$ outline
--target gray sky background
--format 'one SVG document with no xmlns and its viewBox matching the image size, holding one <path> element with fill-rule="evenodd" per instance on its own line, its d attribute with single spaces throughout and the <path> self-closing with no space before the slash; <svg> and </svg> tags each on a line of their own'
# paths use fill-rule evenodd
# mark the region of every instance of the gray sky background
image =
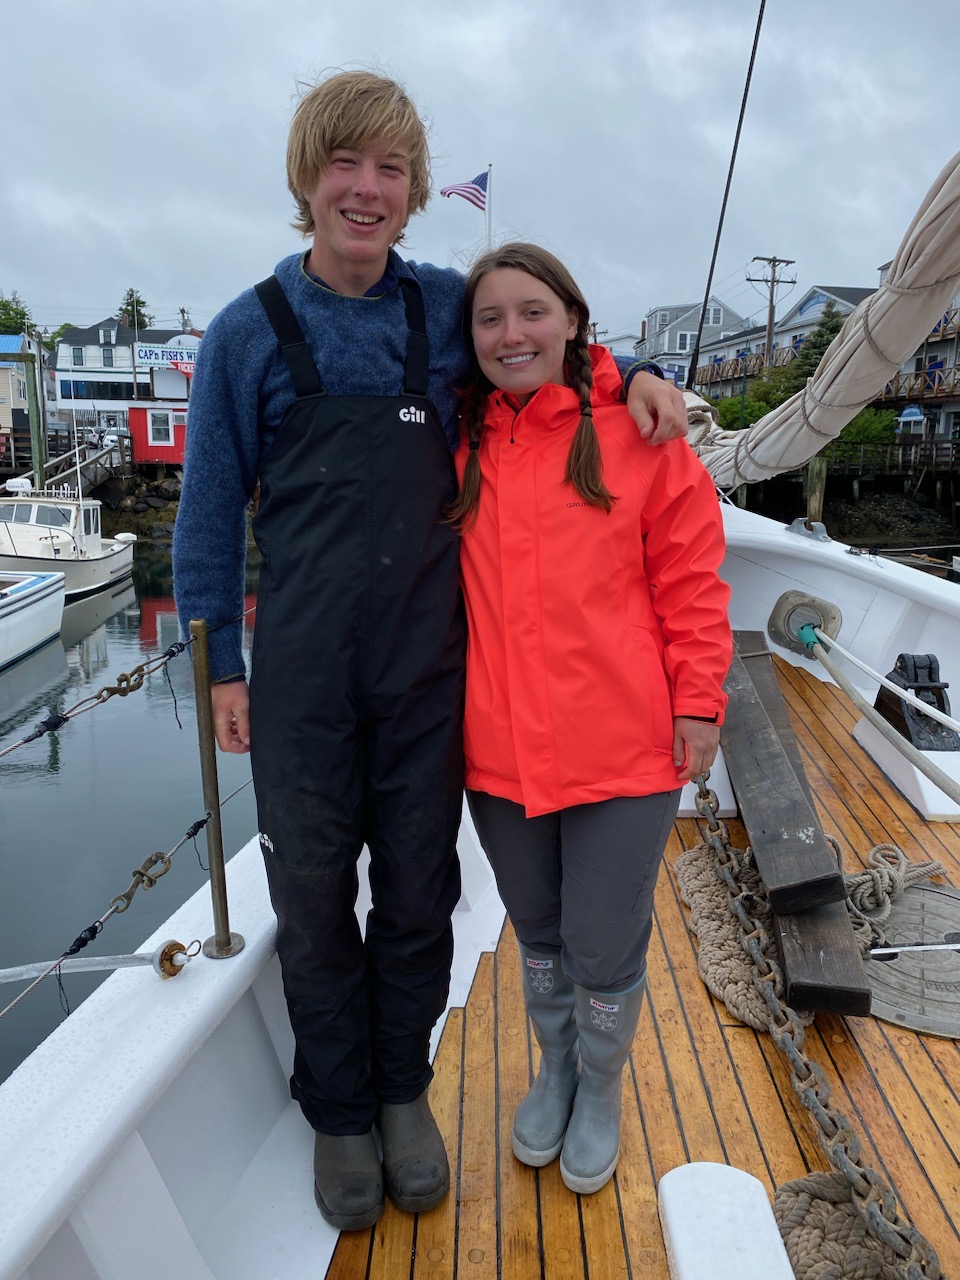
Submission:
<svg viewBox="0 0 960 1280">
<path fill-rule="evenodd" d="M 285 184 L 284 142 L 299 86 L 336 67 L 373 67 L 403 81 L 431 125 L 435 196 L 408 232 L 406 257 L 464 266 L 485 246 L 485 216 L 462 199 L 439 197 L 440 186 L 468 180 L 493 162 L 493 239 L 526 238 L 549 246 L 572 267 L 599 325 L 613 334 L 635 329 L 650 307 L 702 297 L 758 9 L 758 0 L 687 0 L 682 5 L 638 0 L 363 0 L 363 4 L 316 0 L 216 0 L 138 5 L 125 0 L 0 0 L 4 157 L 0 172 L 0 291 L 21 294 L 39 325 L 91 324 L 116 311 L 127 286 L 138 287 L 161 326 L 177 327 L 181 305 L 202 328 L 219 308 L 304 242 L 289 226 L 294 209 Z M 759 321 L 765 314 L 765 291 L 744 281 L 754 254 L 795 259 L 796 286 L 780 289 L 779 315 L 812 284 L 874 286 L 879 265 L 892 257 L 927 187 L 960 144 L 956 110 L 960 41 L 957 0 L 930 0 L 920 8 L 904 0 L 769 0 L 713 289 L 729 306 Z"/>
</svg>

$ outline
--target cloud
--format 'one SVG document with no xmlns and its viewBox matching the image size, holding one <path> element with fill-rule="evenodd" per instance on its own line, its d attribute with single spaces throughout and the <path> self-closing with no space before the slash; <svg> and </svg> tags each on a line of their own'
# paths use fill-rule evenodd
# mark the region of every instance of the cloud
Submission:
<svg viewBox="0 0 960 1280">
<path fill-rule="evenodd" d="M 756 5 L 692 0 L 680 7 L 601 0 L 532 0 L 453 6 L 447 0 L 320 7 L 312 0 L 211 0 L 185 9 L 130 7 L 126 0 L 101 0 L 95 13 L 65 0 L 41 0 L 4 13 L 6 121 L 22 140 L 0 172 L 0 289 L 24 296 L 41 324 L 93 322 L 109 312 L 132 283 L 162 319 L 186 305 L 199 324 L 298 246 L 284 171 L 285 136 L 300 84 L 338 66 L 374 66 L 404 81 L 430 122 L 436 185 L 466 180 L 493 162 L 494 236 L 539 239 L 571 263 L 601 329 L 634 330 L 646 312 L 660 303 L 701 297 L 756 23 Z M 798 290 L 816 282 L 872 286 L 878 264 L 891 257 L 924 192 L 952 151 L 948 98 L 955 76 L 954 8 L 950 0 L 931 0 L 918 22 L 896 0 L 874 0 L 869 6 L 807 0 L 802 5 L 768 4 L 718 263 L 716 291 L 737 309 L 757 314 L 763 305 L 743 279 L 755 254 L 795 258 Z M 484 216 L 463 201 L 436 198 L 408 234 L 410 257 L 463 265 L 484 246 Z"/>
</svg>

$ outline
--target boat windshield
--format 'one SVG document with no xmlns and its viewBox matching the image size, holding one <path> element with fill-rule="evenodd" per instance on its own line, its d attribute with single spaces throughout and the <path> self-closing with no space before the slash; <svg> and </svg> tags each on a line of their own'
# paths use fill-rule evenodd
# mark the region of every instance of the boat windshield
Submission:
<svg viewBox="0 0 960 1280">
<path fill-rule="evenodd" d="M 32 504 L 24 503 L 2 502 L 0 506 L 0 521 L 26 523 L 31 521 L 32 513 Z"/>
<path fill-rule="evenodd" d="M 64 506 L 58 506 L 48 503 L 37 503 L 34 523 L 52 527 L 69 527 L 72 517 L 72 508 Z"/>
</svg>

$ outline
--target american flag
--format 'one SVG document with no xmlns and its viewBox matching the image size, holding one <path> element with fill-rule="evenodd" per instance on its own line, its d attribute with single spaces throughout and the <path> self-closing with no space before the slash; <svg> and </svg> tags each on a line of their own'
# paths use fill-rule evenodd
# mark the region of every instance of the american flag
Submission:
<svg viewBox="0 0 960 1280">
<path fill-rule="evenodd" d="M 485 210 L 486 206 L 487 192 L 488 172 L 484 171 L 476 176 L 471 182 L 452 185 L 441 189 L 441 195 L 446 197 L 457 195 L 467 200 L 481 210 Z"/>
</svg>

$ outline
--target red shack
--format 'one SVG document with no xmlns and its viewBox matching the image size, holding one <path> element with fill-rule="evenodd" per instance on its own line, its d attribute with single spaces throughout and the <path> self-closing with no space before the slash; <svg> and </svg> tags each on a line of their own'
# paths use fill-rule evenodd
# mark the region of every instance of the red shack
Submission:
<svg viewBox="0 0 960 1280">
<path fill-rule="evenodd" d="M 165 404 L 152 401 L 143 405 L 129 404 L 128 419 L 134 461 L 138 464 L 148 463 L 179 466 L 183 464 L 186 433 L 186 406 L 182 401 L 178 404 Z"/>
</svg>

